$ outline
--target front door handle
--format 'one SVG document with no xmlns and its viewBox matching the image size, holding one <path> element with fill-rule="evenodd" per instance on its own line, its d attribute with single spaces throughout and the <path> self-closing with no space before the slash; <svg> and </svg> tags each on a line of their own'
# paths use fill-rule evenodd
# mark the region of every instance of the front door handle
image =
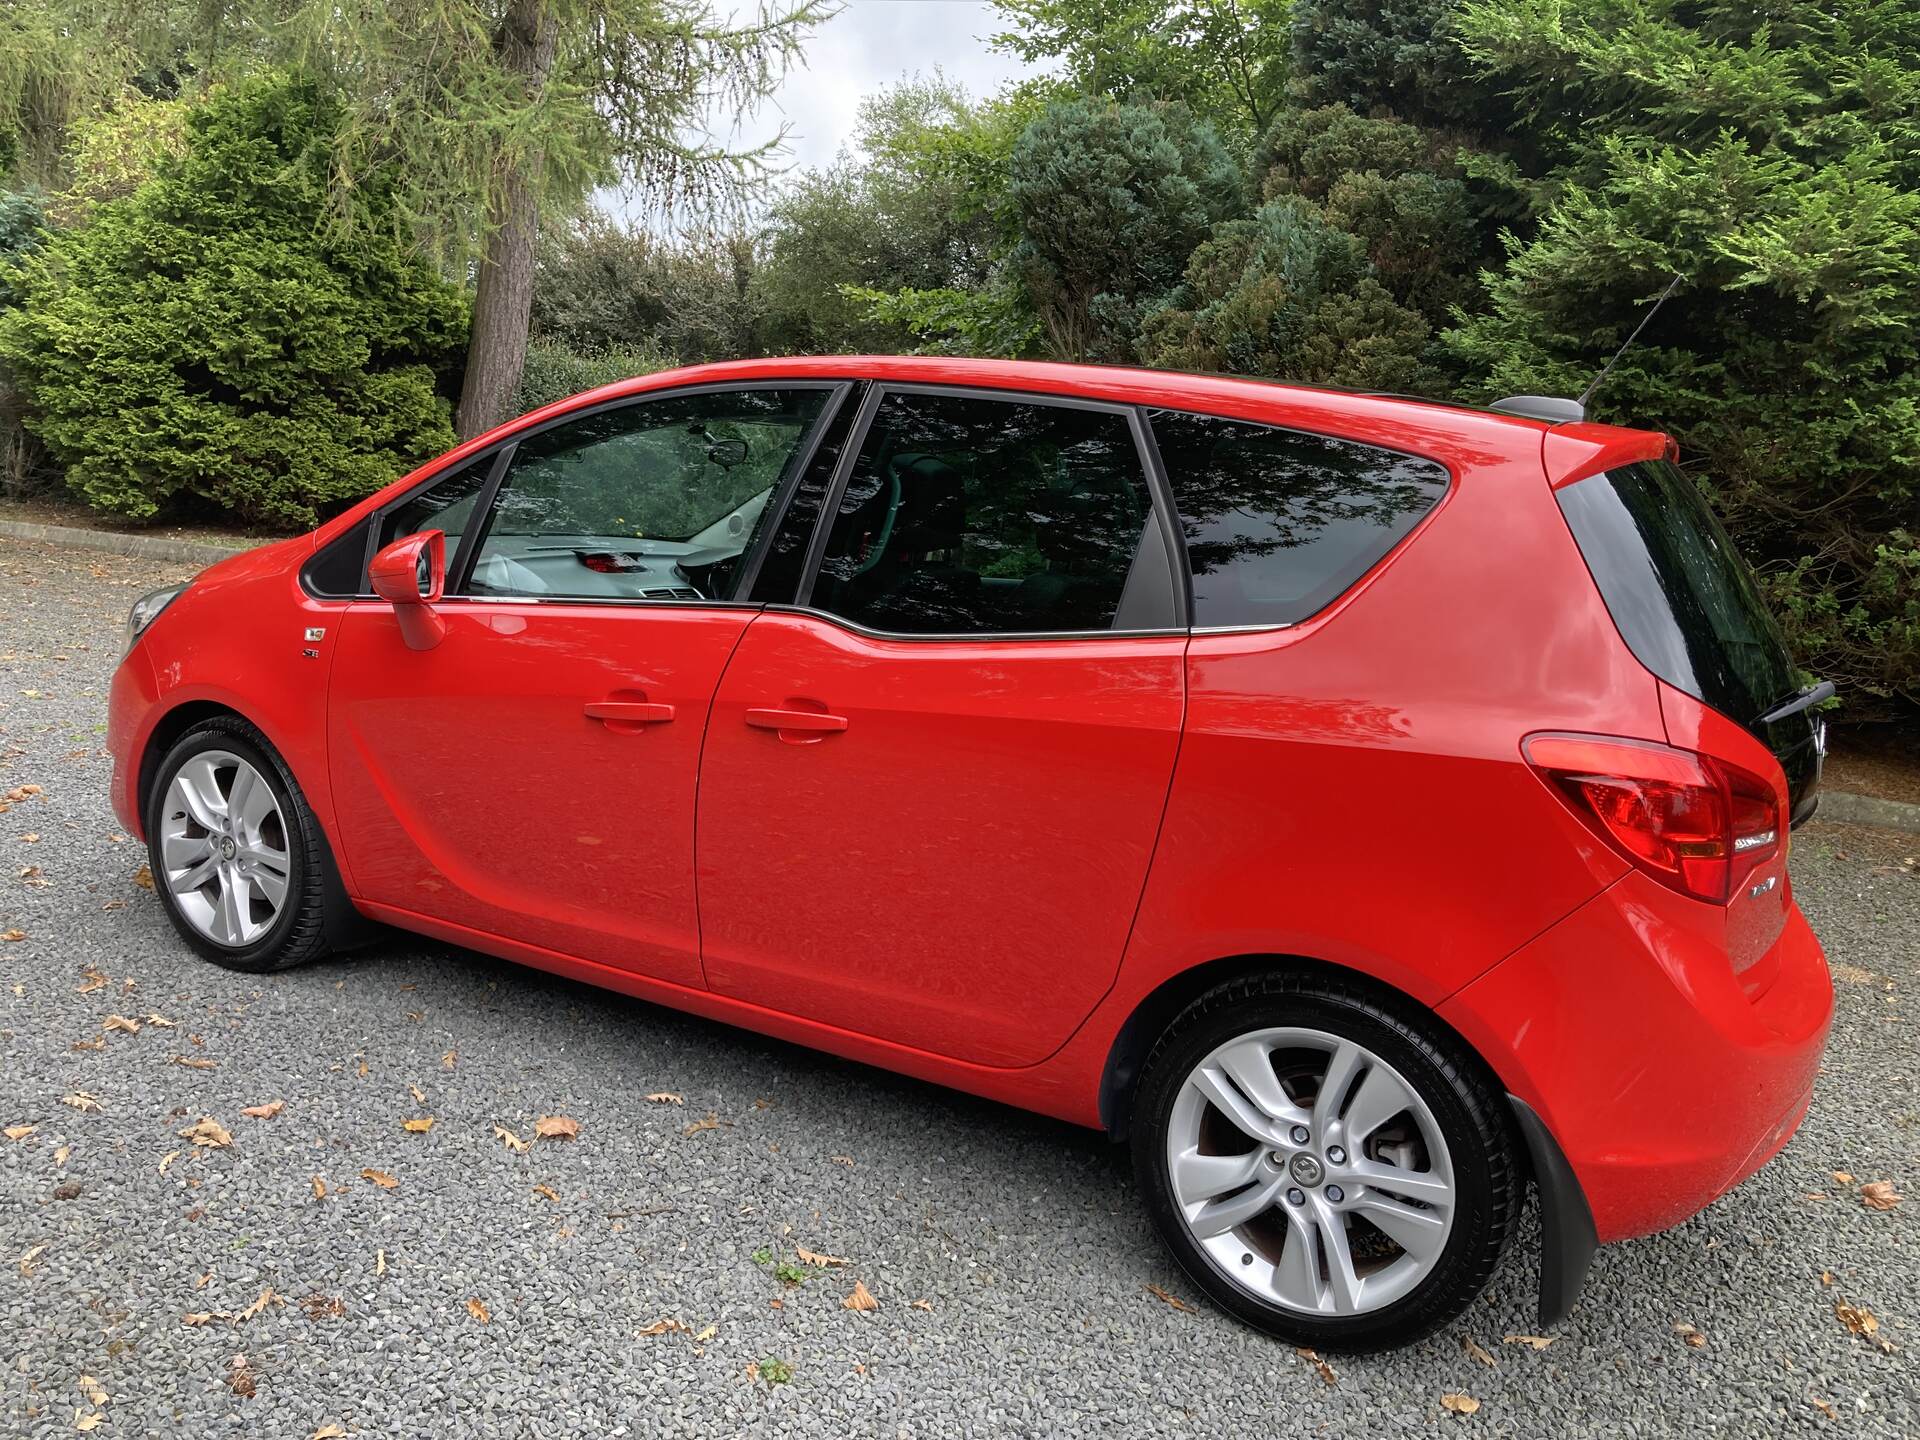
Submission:
<svg viewBox="0 0 1920 1440">
<path fill-rule="evenodd" d="M 676 713 L 672 704 L 618 700 L 588 702 L 583 709 L 588 718 L 624 726 L 633 726 L 671 722 Z"/>
<path fill-rule="evenodd" d="M 848 720 L 842 716 L 814 711 L 777 708 L 747 708 L 744 716 L 746 723 L 757 728 L 791 732 L 812 732 L 821 733 L 846 731 Z"/>
</svg>

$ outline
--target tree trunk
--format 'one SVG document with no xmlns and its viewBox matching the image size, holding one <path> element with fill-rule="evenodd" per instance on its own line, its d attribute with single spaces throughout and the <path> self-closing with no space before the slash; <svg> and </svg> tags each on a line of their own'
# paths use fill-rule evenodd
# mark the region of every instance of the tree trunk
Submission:
<svg viewBox="0 0 1920 1440">
<path fill-rule="evenodd" d="M 525 365 L 534 276 L 535 247 L 540 221 L 539 175 L 542 157 L 537 152 L 499 157 L 484 255 L 478 269 L 468 357 L 454 425 L 460 440 L 467 440 L 505 419 Z M 519 79 L 529 99 L 539 94 L 552 68 L 558 30 L 544 0 L 513 0 L 496 45 L 502 70 Z"/>
</svg>

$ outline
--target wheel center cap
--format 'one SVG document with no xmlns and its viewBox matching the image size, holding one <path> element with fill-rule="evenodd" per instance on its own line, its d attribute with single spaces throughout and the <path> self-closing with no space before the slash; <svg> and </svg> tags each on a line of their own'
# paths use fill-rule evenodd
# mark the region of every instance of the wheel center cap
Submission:
<svg viewBox="0 0 1920 1440">
<path fill-rule="evenodd" d="M 1317 1186 L 1323 1178 L 1323 1167 L 1320 1161 L 1312 1155 L 1303 1153 L 1293 1156 L 1289 1166 L 1289 1170 L 1294 1179 L 1304 1186 Z"/>
<path fill-rule="evenodd" d="M 219 841 L 219 847 L 222 858 L 226 860 L 233 860 L 237 853 L 237 844 L 231 836 L 222 836 Z"/>
</svg>

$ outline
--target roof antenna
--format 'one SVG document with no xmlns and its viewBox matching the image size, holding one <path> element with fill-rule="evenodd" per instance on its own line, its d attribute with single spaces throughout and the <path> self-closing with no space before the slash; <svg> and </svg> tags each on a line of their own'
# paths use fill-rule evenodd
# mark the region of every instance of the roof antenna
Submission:
<svg viewBox="0 0 1920 1440">
<path fill-rule="evenodd" d="M 1676 272 L 1671 281 L 1633 331 L 1576 401 L 1583 413 L 1587 404 L 1598 390 L 1618 360 L 1630 349 L 1664 303 L 1674 292 L 1684 277 Z"/>
</svg>

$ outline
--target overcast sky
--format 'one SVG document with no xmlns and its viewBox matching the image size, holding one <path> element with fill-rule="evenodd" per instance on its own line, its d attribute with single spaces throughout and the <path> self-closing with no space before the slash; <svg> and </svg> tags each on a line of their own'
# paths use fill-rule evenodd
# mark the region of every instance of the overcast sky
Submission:
<svg viewBox="0 0 1920 1440">
<path fill-rule="evenodd" d="M 1032 72 L 1016 58 L 989 51 L 987 37 L 1003 26 L 986 0 L 842 0 L 843 10 L 816 31 L 805 47 L 805 66 L 791 70 L 774 95 L 740 125 L 730 142 L 743 147 L 773 138 L 786 123 L 789 157 L 782 163 L 797 170 L 825 165 L 851 140 L 861 99 L 899 80 L 938 69 L 976 98 L 992 93 L 1005 82 Z M 608 211 L 643 221 L 617 192 L 602 192 L 598 201 Z M 750 3 L 735 6 L 735 14 L 749 15 L 756 7 Z"/>
</svg>

